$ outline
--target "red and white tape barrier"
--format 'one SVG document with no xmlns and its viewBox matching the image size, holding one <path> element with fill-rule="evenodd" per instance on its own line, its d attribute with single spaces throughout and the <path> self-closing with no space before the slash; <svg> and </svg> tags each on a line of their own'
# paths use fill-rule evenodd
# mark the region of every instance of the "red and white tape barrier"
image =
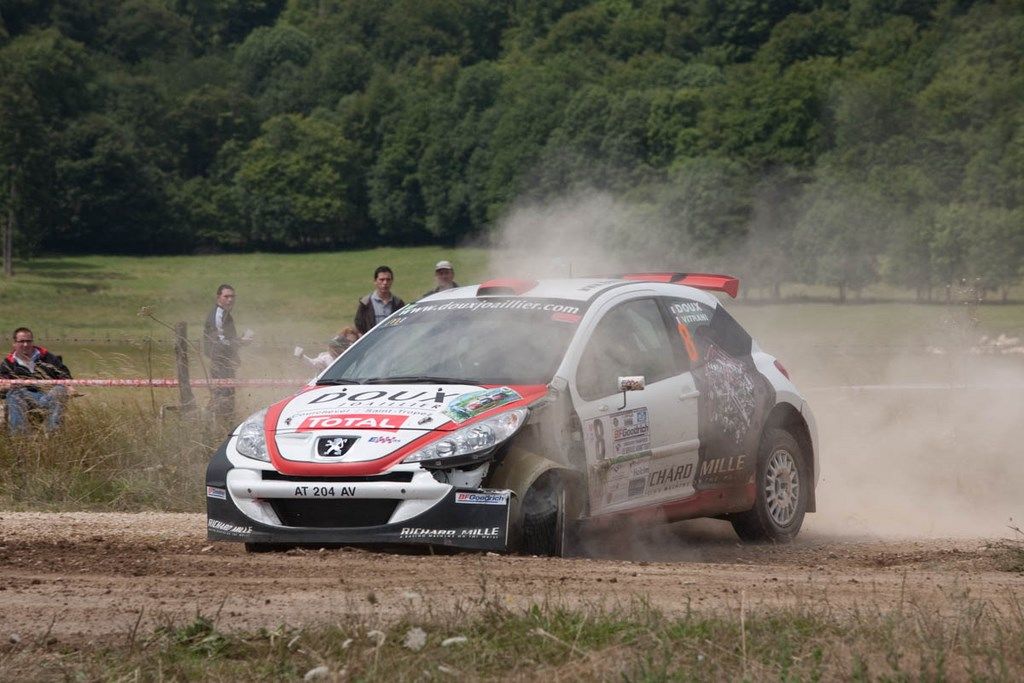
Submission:
<svg viewBox="0 0 1024 683">
<path fill-rule="evenodd" d="M 181 384 L 178 379 L 166 378 L 142 379 L 0 379 L 0 387 L 29 385 L 36 386 L 58 385 L 73 386 L 108 387 L 177 387 Z M 271 379 L 194 379 L 189 382 L 190 386 L 197 387 L 244 387 L 277 386 L 297 387 L 305 384 L 309 380 Z"/>
</svg>

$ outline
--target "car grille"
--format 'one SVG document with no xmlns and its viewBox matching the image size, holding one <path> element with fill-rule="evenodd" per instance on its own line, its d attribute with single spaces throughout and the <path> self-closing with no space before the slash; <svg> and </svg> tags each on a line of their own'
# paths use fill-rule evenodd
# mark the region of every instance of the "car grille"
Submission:
<svg viewBox="0 0 1024 683">
<path fill-rule="evenodd" d="M 303 482 L 317 481 L 346 483 L 351 482 L 389 482 L 408 483 L 412 481 L 414 473 L 406 471 L 402 472 L 393 472 L 377 475 L 354 477 L 318 477 L 285 475 L 275 471 L 263 470 L 262 475 L 262 480 L 273 480 Z"/>
<path fill-rule="evenodd" d="M 286 499 L 270 499 L 268 501 L 285 527 L 344 528 L 376 526 L 386 524 L 400 501 L 391 499 L 308 500 Z"/>
</svg>

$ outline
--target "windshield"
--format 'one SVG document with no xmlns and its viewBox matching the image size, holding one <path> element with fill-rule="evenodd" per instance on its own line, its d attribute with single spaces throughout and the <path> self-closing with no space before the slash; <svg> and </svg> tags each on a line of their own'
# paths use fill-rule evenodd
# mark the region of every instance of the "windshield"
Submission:
<svg viewBox="0 0 1024 683">
<path fill-rule="evenodd" d="M 317 382 L 321 384 L 337 383 L 428 382 L 479 384 L 545 384 L 550 381 L 579 322 L 583 309 L 580 302 L 532 299 L 489 297 L 485 299 L 461 299 L 409 305 L 369 332 L 368 336 L 341 356 Z"/>
</svg>

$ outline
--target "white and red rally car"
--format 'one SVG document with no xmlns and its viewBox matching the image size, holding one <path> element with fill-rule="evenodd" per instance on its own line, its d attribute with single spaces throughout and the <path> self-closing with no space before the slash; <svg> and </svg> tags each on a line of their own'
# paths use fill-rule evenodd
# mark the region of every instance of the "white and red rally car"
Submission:
<svg viewBox="0 0 1024 683">
<path fill-rule="evenodd" d="M 622 514 L 669 521 L 708 516 L 730 519 L 741 539 L 784 542 L 796 536 L 806 512 L 814 510 L 818 465 L 816 427 L 807 404 L 776 359 L 764 352 L 706 289 L 737 295 L 738 280 L 723 275 L 643 272 L 608 279 L 496 280 L 435 294 L 399 310 L 359 340 L 304 390 L 251 416 L 237 428 L 212 459 L 207 472 L 208 531 L 210 539 L 243 541 L 254 552 L 294 544 L 414 544 L 547 554 L 569 553 L 578 524 L 614 521 Z"/>
</svg>

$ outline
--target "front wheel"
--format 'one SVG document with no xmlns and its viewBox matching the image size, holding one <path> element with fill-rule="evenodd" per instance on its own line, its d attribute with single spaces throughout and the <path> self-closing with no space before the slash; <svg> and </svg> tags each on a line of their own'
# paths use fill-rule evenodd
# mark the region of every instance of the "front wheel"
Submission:
<svg viewBox="0 0 1024 683">
<path fill-rule="evenodd" d="M 799 532 L 805 515 L 809 493 L 809 479 L 805 457 L 799 444 L 791 434 L 781 429 L 771 429 L 766 432 L 759 450 L 755 479 L 756 493 L 754 507 L 749 511 L 735 515 L 731 520 L 735 531 L 743 541 L 782 543 L 791 541 Z"/>
<path fill-rule="evenodd" d="M 569 489 L 559 476 L 547 473 L 531 486 L 524 498 L 522 506 L 520 551 L 524 554 L 546 556 L 569 556 L 575 552 L 577 527 Z"/>
</svg>

